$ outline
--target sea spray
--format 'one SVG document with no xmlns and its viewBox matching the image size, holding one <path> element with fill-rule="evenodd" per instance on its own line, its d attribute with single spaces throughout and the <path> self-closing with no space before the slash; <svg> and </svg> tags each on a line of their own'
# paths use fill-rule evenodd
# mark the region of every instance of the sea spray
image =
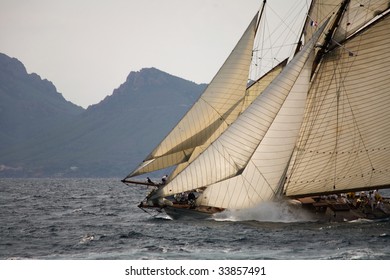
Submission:
<svg viewBox="0 0 390 280">
<path fill-rule="evenodd" d="M 271 201 L 263 202 L 259 204 L 252 208 L 236 210 L 227 210 L 221 213 L 214 215 L 215 220 L 240 221 L 247 221 L 249 220 L 265 222 L 282 222 L 284 223 L 301 222 L 315 221 L 311 213 L 301 207 L 300 203 L 290 200 L 282 200 L 278 201 Z"/>
</svg>

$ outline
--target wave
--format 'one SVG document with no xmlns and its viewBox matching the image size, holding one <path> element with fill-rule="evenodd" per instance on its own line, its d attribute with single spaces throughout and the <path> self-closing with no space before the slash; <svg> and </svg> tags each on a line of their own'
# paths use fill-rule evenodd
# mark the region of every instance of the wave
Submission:
<svg viewBox="0 0 390 280">
<path fill-rule="evenodd" d="M 307 222 L 316 221 L 311 213 L 304 209 L 299 205 L 291 201 L 281 200 L 283 201 L 271 201 L 263 202 L 259 204 L 252 208 L 237 210 L 230 210 L 228 209 L 225 211 L 214 215 L 214 219 L 220 221 L 249 221 L 272 222 L 292 223 L 297 222 Z"/>
</svg>

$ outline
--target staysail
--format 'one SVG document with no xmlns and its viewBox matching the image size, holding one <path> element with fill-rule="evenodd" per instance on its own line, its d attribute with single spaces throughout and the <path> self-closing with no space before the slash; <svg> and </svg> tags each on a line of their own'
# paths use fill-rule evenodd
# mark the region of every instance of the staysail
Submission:
<svg viewBox="0 0 390 280">
<path fill-rule="evenodd" d="M 243 99 L 240 103 L 240 113 L 244 112 L 249 106 L 264 90 L 277 76 L 287 64 L 287 58 L 272 69 L 250 85 L 248 87 L 246 91 L 245 95 Z M 173 178 L 185 168 L 201 154 L 211 143 L 208 142 L 203 145 L 196 147 L 193 151 L 191 155 L 188 160 L 178 165 L 175 169 L 170 175 L 170 178 Z"/>
<path fill-rule="evenodd" d="M 343 192 L 390 186 L 390 116 L 389 112 L 390 104 L 390 53 L 388 49 L 390 42 L 390 18 L 389 14 L 351 37 L 347 41 L 325 54 L 310 90 L 303 124 L 297 146 L 287 176 L 285 191 L 286 196 L 303 196 L 326 193 Z"/>
<path fill-rule="evenodd" d="M 270 197 L 262 194 L 263 185 L 269 179 L 278 177 L 277 172 L 284 170 L 291 155 L 301 122 L 305 100 L 309 86 L 311 64 L 308 60 L 316 42 L 325 27 L 323 25 L 310 42 L 303 49 L 284 69 L 272 82 L 266 89 L 212 145 L 168 184 L 155 193 L 155 197 L 166 196 L 199 188 L 207 187 L 198 201 L 201 205 L 229 208 L 239 208 L 248 207 L 261 200 Z M 273 163 L 273 170 L 263 166 L 265 160 L 269 159 L 266 150 L 272 146 L 275 153 L 280 155 Z M 273 141 L 274 137 L 283 131 L 288 135 L 282 139 L 279 145 Z M 273 183 L 269 188 L 273 190 L 278 186 Z M 291 148 L 286 150 L 285 146 L 293 144 Z"/>
<path fill-rule="evenodd" d="M 165 168 L 187 161 L 189 159 L 196 148 L 214 140 L 235 120 L 240 112 L 242 100 L 245 95 L 253 45 L 258 21 L 258 12 L 225 62 L 199 99 L 180 121 L 159 145 L 154 150 L 137 169 L 126 177 L 131 177 Z"/>
<path fill-rule="evenodd" d="M 248 86 L 242 105 L 241 113 L 245 111 L 249 106 L 269 85 L 279 74 L 286 65 L 288 60 L 289 59 L 285 59 L 285 60 L 281 62 L 257 80 Z"/>
</svg>

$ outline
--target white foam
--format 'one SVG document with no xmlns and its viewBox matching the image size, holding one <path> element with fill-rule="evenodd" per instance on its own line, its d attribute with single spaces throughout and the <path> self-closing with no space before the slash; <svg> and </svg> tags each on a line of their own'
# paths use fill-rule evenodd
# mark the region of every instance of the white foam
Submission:
<svg viewBox="0 0 390 280">
<path fill-rule="evenodd" d="M 263 202 L 252 208 L 247 209 L 235 210 L 228 210 L 214 215 L 215 220 L 222 221 L 247 221 L 252 220 L 266 222 L 281 222 L 285 223 L 314 221 L 312 214 L 302 208 L 299 204 L 293 203 L 293 201 L 288 201 L 285 200 L 281 201 L 273 201 Z"/>
</svg>

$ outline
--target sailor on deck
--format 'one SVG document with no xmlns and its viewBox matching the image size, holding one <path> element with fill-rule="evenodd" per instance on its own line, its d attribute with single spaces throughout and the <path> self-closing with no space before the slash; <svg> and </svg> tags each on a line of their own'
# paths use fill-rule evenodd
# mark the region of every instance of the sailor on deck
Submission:
<svg viewBox="0 0 390 280">
<path fill-rule="evenodd" d="M 194 193 L 192 192 L 191 191 L 188 195 L 188 204 L 192 205 L 190 206 L 195 206 L 196 197 Z"/>
<path fill-rule="evenodd" d="M 147 178 L 147 182 L 153 185 L 155 184 L 148 176 Z"/>
<path fill-rule="evenodd" d="M 168 175 L 164 175 L 161 180 L 163 185 L 164 184 L 165 184 L 168 178 Z"/>
</svg>

